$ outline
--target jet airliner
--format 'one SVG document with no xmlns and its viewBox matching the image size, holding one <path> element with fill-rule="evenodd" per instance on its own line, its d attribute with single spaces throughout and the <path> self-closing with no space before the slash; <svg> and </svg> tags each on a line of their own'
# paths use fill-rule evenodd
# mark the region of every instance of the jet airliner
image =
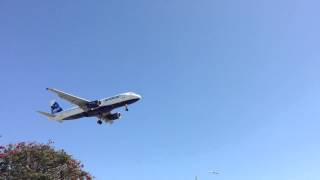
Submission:
<svg viewBox="0 0 320 180">
<path fill-rule="evenodd" d="M 111 111 L 117 108 L 124 107 L 127 112 L 128 110 L 128 105 L 136 102 L 141 99 L 141 96 L 137 94 L 132 92 L 128 92 L 107 98 L 99 100 L 90 101 L 86 99 L 79 97 L 73 95 L 56 89 L 51 88 L 47 88 L 47 90 L 52 92 L 61 98 L 77 106 L 66 110 L 63 110 L 60 106 L 56 101 L 51 101 L 51 113 L 41 111 L 37 111 L 41 114 L 47 117 L 52 120 L 56 120 L 57 121 L 62 122 L 66 120 L 72 120 L 85 117 L 98 117 L 97 123 L 101 124 L 104 122 L 112 124 L 113 122 L 121 117 L 121 113 L 117 112 L 113 113 Z"/>
</svg>

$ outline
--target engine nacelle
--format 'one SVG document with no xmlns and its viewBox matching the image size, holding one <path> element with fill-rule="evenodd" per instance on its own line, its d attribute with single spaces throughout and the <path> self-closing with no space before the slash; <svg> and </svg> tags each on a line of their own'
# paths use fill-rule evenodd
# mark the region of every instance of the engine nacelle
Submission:
<svg viewBox="0 0 320 180">
<path fill-rule="evenodd" d="M 99 100 L 94 100 L 96 101 L 92 101 L 86 104 L 86 107 L 89 109 L 91 109 L 99 107 L 101 103 Z"/>
<path fill-rule="evenodd" d="M 111 113 L 105 116 L 107 119 L 111 120 L 115 120 L 121 118 L 121 113 L 118 112 L 116 113 L 111 114 Z"/>
</svg>

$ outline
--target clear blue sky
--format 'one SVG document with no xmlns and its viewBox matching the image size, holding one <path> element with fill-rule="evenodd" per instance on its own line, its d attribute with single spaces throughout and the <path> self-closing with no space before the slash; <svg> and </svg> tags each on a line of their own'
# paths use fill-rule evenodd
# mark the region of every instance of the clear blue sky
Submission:
<svg viewBox="0 0 320 180">
<path fill-rule="evenodd" d="M 319 2 L 315 0 L 267 0 L 263 1 L 249 0 L 196 0 L 170 0 L 149 1 L 145 0 L 103 1 L 0 1 L 0 47 L 1 113 L 0 144 L 27 141 L 47 142 L 51 138 L 58 149 L 62 148 L 84 163 L 86 169 L 99 179 L 126 180 L 192 180 L 196 174 L 200 180 L 310 180 L 319 179 L 320 149 L 320 77 L 320 43 Z M 56 99 L 66 108 L 72 106 L 46 91 L 45 87 L 54 87 L 93 100 L 127 91 L 133 91 L 143 95 L 143 100 L 131 106 L 129 112 L 124 114 L 122 119 L 112 125 L 98 125 L 93 117 L 62 123 L 53 122 L 37 114 L 36 110 L 49 110 L 49 100 Z M 206 172 L 213 169 L 222 173 L 217 176 L 212 176 Z"/>
</svg>

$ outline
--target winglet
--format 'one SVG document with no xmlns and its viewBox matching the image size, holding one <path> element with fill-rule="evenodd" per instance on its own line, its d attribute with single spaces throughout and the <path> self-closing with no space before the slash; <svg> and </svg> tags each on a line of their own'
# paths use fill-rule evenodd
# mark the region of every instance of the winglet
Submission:
<svg viewBox="0 0 320 180">
<path fill-rule="evenodd" d="M 54 90 L 56 89 L 51 88 L 47 88 L 45 89 L 49 91 L 56 92 Z"/>
<path fill-rule="evenodd" d="M 53 88 L 46 88 L 47 91 L 51 91 L 53 93 L 57 94 L 58 96 L 62 95 L 59 93 L 65 93 L 61 91 Z"/>
</svg>

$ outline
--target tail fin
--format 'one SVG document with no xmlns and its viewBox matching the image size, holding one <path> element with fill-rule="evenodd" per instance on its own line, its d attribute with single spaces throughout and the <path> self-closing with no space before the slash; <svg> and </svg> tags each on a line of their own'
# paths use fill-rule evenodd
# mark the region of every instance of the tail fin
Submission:
<svg viewBox="0 0 320 180">
<path fill-rule="evenodd" d="M 52 115 L 59 112 L 63 111 L 63 110 L 55 100 L 54 99 L 51 103 L 51 113 Z"/>
<path fill-rule="evenodd" d="M 49 117 L 47 118 L 52 119 L 56 116 L 55 115 L 45 112 L 40 111 L 36 111 L 39 113 L 43 115 Z"/>
</svg>

